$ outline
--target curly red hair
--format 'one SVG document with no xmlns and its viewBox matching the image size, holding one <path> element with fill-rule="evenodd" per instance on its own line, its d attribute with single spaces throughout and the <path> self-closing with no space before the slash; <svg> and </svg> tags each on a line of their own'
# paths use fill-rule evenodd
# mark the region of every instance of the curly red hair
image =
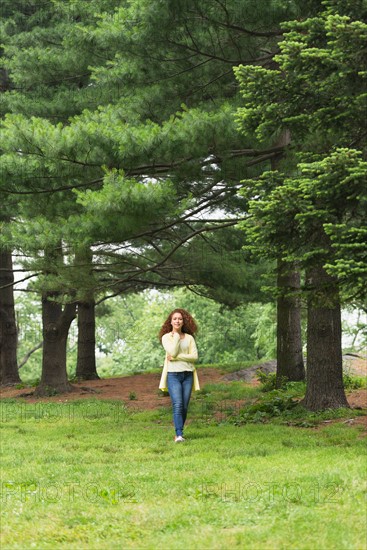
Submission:
<svg viewBox="0 0 367 550">
<path fill-rule="evenodd" d="M 175 313 L 181 313 L 183 320 L 182 332 L 188 334 L 193 335 L 197 332 L 198 328 L 196 322 L 188 311 L 184 309 L 178 308 L 171 312 L 166 320 L 162 326 L 159 333 L 159 339 L 161 340 L 164 334 L 166 334 L 172 331 L 172 327 L 171 323 L 172 317 Z"/>
</svg>

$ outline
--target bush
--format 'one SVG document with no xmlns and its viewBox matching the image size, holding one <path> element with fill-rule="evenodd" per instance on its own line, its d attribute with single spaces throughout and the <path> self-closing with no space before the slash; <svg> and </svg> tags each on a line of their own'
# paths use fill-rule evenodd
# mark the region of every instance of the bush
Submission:
<svg viewBox="0 0 367 550">
<path fill-rule="evenodd" d="M 233 418 L 235 426 L 247 423 L 263 423 L 275 417 L 288 416 L 295 407 L 299 406 L 298 401 L 293 400 L 290 395 L 281 395 L 274 391 L 274 394 L 266 398 L 255 404 L 243 408 L 237 416 Z"/>
<path fill-rule="evenodd" d="M 260 391 L 267 392 L 276 389 L 276 373 L 265 373 L 260 370 L 257 370 L 256 374 L 257 374 L 259 380 L 262 386 Z"/>
<path fill-rule="evenodd" d="M 257 375 L 260 382 L 262 384 L 261 391 L 268 392 L 277 389 L 287 389 L 288 382 L 286 377 L 282 377 L 280 386 L 277 388 L 276 381 L 277 383 L 276 377 L 276 373 L 264 373 L 260 369 L 257 371 Z"/>
<path fill-rule="evenodd" d="M 343 372 L 343 381 L 344 389 L 348 390 L 352 390 L 361 388 L 366 386 L 366 381 L 364 378 L 352 376 L 349 372 Z"/>
</svg>

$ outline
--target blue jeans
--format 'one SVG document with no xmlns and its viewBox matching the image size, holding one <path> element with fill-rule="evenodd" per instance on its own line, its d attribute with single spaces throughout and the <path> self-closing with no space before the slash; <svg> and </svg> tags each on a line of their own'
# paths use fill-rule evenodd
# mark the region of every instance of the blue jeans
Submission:
<svg viewBox="0 0 367 550">
<path fill-rule="evenodd" d="M 173 418 L 176 434 L 178 436 L 182 436 L 191 394 L 193 382 L 193 372 L 189 371 L 184 371 L 182 372 L 168 372 L 168 389 L 172 403 L 173 411 Z"/>
</svg>

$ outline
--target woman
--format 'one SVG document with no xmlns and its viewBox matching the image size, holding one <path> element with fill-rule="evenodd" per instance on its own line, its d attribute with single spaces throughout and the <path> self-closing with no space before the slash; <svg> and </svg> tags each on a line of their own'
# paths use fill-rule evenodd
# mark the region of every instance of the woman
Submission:
<svg viewBox="0 0 367 550">
<path fill-rule="evenodd" d="M 175 438 L 175 442 L 184 442 L 183 431 L 186 418 L 191 393 L 193 386 L 196 391 L 200 389 L 199 383 L 194 363 L 198 358 L 198 354 L 195 340 L 193 335 L 197 332 L 197 326 L 191 315 L 185 309 L 176 309 L 169 314 L 160 331 L 159 336 L 166 353 L 166 357 L 159 388 L 164 391 L 168 390 L 171 398 L 173 410 L 173 419 L 176 433 Z"/>
</svg>

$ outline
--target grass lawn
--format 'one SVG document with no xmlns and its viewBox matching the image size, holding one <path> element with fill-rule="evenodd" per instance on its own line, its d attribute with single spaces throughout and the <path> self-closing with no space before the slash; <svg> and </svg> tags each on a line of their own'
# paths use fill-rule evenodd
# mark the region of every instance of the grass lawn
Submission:
<svg viewBox="0 0 367 550">
<path fill-rule="evenodd" d="M 162 398 L 163 408 L 155 411 L 128 412 L 123 403 L 95 400 L 32 405 L 8 400 L 1 403 L 2 424 L 1 437 L 2 468 L 1 473 L 1 549 L 121 549 L 126 548 L 149 549 L 310 549 L 366 549 L 366 439 L 361 436 L 361 428 L 340 423 L 330 424 L 319 429 L 289 426 L 279 423 L 233 423 L 216 421 L 208 408 L 203 409 L 199 397 L 193 401 L 186 433 L 187 441 L 182 444 L 174 444 L 169 400 Z M 240 392 L 238 383 L 234 383 L 231 398 Z M 250 387 L 248 397 L 252 399 L 258 390 Z"/>
</svg>

